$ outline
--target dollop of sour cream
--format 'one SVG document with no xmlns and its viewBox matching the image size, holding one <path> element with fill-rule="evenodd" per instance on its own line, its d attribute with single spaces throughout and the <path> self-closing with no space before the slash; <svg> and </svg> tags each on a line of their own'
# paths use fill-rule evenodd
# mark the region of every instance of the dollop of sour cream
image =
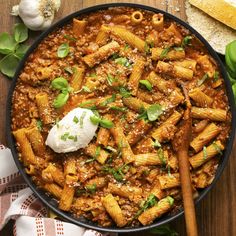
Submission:
<svg viewBox="0 0 236 236">
<path fill-rule="evenodd" d="M 51 128 L 49 132 L 45 143 L 53 150 L 58 153 L 63 153 L 72 152 L 85 147 L 88 145 L 95 135 L 98 125 L 93 124 L 90 120 L 90 117 L 94 115 L 92 111 L 87 109 L 81 108 L 76 108 L 71 111 L 61 120 Z"/>
</svg>

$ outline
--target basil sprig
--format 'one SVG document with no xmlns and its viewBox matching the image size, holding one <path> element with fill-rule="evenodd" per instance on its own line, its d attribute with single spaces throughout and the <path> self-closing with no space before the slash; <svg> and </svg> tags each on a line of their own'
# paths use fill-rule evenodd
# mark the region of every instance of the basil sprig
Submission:
<svg viewBox="0 0 236 236">
<path fill-rule="evenodd" d="M 5 75 L 11 78 L 14 76 L 15 72 L 20 61 L 21 60 L 28 49 L 27 45 L 21 44 L 24 42 L 28 39 L 28 30 L 26 26 L 22 23 L 18 23 L 20 24 L 15 24 L 13 32 L 13 36 L 6 32 L 3 32 L 0 36 L 0 54 L 6 55 L 0 60 L 0 71 Z"/>
<path fill-rule="evenodd" d="M 60 45 L 57 51 L 57 55 L 59 58 L 63 58 L 67 56 L 69 53 L 70 47 L 69 49 L 69 44 L 68 43 L 64 43 Z"/>
<path fill-rule="evenodd" d="M 150 105 L 147 109 L 143 109 L 142 113 L 138 116 L 139 119 L 143 119 L 147 121 L 154 121 L 158 119 L 161 114 L 163 114 L 164 110 L 162 106 L 158 104 L 152 104 L 154 105 Z"/>
<path fill-rule="evenodd" d="M 55 99 L 53 103 L 53 106 L 56 108 L 60 108 L 65 105 L 69 97 L 69 93 L 73 90 L 72 89 L 69 85 L 67 80 L 63 77 L 57 77 L 59 78 L 55 78 L 51 83 L 51 87 L 53 88 L 61 91 Z"/>
<path fill-rule="evenodd" d="M 236 102 L 236 40 L 234 40 L 226 46 L 225 55 L 225 60 L 228 74 L 228 78 L 229 78 L 231 83 L 234 96 L 235 104 Z"/>
</svg>

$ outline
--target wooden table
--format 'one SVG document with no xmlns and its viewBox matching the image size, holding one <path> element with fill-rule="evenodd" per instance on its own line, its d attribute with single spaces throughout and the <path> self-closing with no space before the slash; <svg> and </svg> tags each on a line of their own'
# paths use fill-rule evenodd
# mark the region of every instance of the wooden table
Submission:
<svg viewBox="0 0 236 236">
<path fill-rule="evenodd" d="M 198 206 L 197 211 L 197 217 L 199 229 L 199 236 L 231 236 L 236 235 L 236 172 L 234 168 L 236 168 L 236 159 L 234 159 L 236 152 L 236 142 L 234 142 L 234 148 L 229 161 L 221 177 L 214 188 L 212 190 Z M 128 2 L 133 2 L 153 6 L 167 11 L 175 15 L 184 20 L 186 19 L 184 4 L 184 0 L 138 0 L 136 1 L 125 1 Z M 73 12 L 86 7 L 99 4 L 111 2 L 125 2 L 123 1 L 119 1 L 91 0 L 62 0 L 62 5 L 57 15 L 56 20 L 57 20 Z M 15 4 L 19 2 L 19 0 L 0 0 L 0 7 L 1 11 L 0 20 L 0 27 L 2 33 L 4 31 L 11 32 L 15 22 L 19 21 L 19 19 L 10 15 L 11 7 Z M 2 131 L 0 134 L 0 141 L 4 144 L 6 144 L 5 133 L 5 109 L 7 93 L 11 80 L 1 75 L 0 76 L 0 130 Z M 171 223 L 171 225 L 181 236 L 185 234 L 184 218 L 182 217 Z M 3 236 L 12 235 L 12 224 L 8 224 L 2 232 L 0 232 Z M 32 33 L 31 31 L 30 36 L 31 41 L 39 35 L 39 33 Z M 136 234 L 128 234 L 131 235 L 150 235 L 146 232 Z"/>
</svg>

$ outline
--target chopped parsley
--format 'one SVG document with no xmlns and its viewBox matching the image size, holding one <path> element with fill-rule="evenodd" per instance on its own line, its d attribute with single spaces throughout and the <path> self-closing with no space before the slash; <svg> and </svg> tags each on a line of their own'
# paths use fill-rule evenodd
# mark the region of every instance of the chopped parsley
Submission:
<svg viewBox="0 0 236 236">
<path fill-rule="evenodd" d="M 73 140 L 75 143 L 78 139 L 77 138 L 77 135 L 73 135 L 75 136 L 71 135 L 67 137 L 69 138 L 67 139 Z"/>
</svg>

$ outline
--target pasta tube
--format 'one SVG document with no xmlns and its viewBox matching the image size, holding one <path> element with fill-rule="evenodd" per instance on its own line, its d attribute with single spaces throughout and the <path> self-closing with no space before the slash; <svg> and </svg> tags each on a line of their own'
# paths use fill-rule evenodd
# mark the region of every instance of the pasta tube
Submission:
<svg viewBox="0 0 236 236">
<path fill-rule="evenodd" d="M 108 213 L 111 217 L 116 223 L 118 227 L 122 227 L 126 225 L 127 223 L 127 222 L 121 210 L 121 209 L 116 200 L 113 196 L 112 194 L 109 194 L 102 198 L 102 203 Z"/>
</svg>

